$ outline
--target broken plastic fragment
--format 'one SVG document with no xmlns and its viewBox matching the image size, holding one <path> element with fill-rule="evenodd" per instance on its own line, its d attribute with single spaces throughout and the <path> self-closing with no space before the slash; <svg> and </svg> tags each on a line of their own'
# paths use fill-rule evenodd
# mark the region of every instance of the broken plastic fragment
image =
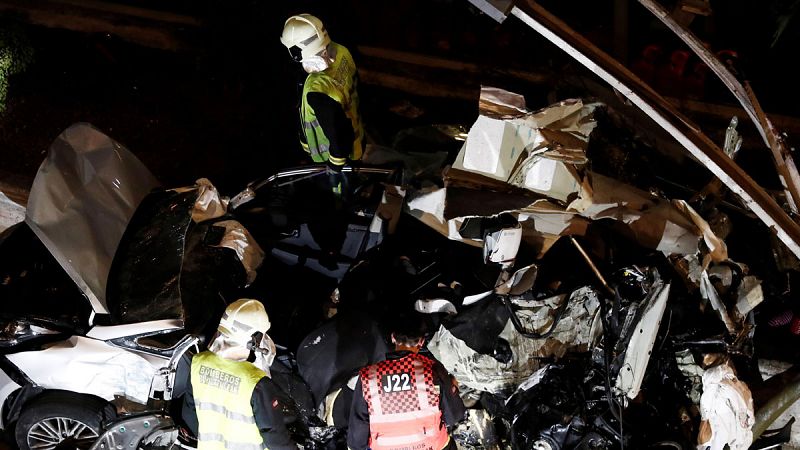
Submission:
<svg viewBox="0 0 800 450">
<path fill-rule="evenodd" d="M 664 313 L 670 290 L 670 284 L 665 284 L 658 279 L 653 285 L 644 304 L 645 309 L 628 344 L 625 354 L 624 361 L 620 368 L 615 387 L 621 393 L 632 399 L 638 395 L 651 354 L 660 323 Z"/>
</svg>

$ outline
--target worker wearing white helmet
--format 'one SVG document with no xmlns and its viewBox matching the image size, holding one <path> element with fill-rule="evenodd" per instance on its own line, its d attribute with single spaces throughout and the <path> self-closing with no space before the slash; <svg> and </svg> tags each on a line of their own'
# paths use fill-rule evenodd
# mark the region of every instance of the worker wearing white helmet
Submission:
<svg viewBox="0 0 800 450">
<path fill-rule="evenodd" d="M 302 146 L 314 162 L 327 163 L 330 171 L 339 172 L 348 160 L 360 160 L 363 150 L 364 134 L 359 113 L 356 66 L 348 49 L 332 41 L 321 21 L 311 14 L 300 14 L 289 18 L 285 23 L 281 40 L 294 60 L 300 62 L 307 75 L 303 87 L 299 110 L 301 125 L 300 140 Z"/>
<path fill-rule="evenodd" d="M 273 385 L 267 371 L 275 353 L 275 346 L 266 334 L 270 327 L 269 319 L 264 307 L 258 300 L 241 299 L 234 302 L 227 307 L 219 324 L 217 334 L 207 350 L 192 356 L 184 365 L 183 371 L 180 365 L 175 379 L 183 379 L 181 372 L 189 371 L 188 380 L 185 390 L 182 415 L 187 426 L 198 438 L 198 450 L 214 450 L 237 449 L 241 450 L 286 449 L 296 449 L 297 445 L 292 440 L 286 428 L 276 392 L 277 387 Z M 255 363 L 248 362 L 253 351 L 257 354 Z"/>
</svg>

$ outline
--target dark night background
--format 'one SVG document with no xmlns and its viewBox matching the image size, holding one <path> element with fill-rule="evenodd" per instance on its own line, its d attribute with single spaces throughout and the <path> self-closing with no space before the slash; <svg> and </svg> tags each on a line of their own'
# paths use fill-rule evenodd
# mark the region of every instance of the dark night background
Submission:
<svg viewBox="0 0 800 450">
<path fill-rule="evenodd" d="M 13 14 L 0 14 L 0 27 L 18 27 L 35 50 L 35 61 L 23 72 L 11 77 L 6 109 L 0 116 L 0 182 L 24 187 L 29 184 L 51 141 L 64 129 L 76 121 L 88 121 L 134 151 L 166 186 L 190 184 L 199 177 L 208 177 L 227 194 L 233 194 L 251 180 L 303 159 L 296 142 L 296 84 L 301 74 L 278 39 L 285 19 L 293 13 L 310 12 L 322 18 L 334 40 L 352 49 L 359 67 L 416 77 L 401 65 L 384 66 L 357 53 L 356 46 L 380 47 L 505 68 L 545 73 L 549 81 L 536 85 L 492 79 L 492 84 L 525 94 L 532 109 L 550 104 L 561 76 L 585 70 L 513 17 L 500 25 L 480 13 L 465 0 L 419 0 L 396 2 L 341 1 L 169 0 L 119 0 L 114 2 L 191 16 L 201 20 L 201 26 L 187 32 L 188 48 L 175 51 L 147 48 L 108 34 L 92 34 L 28 25 Z M 800 40 L 799 0 L 712 0 L 713 15 L 695 18 L 691 28 L 715 51 L 730 49 L 739 53 L 738 69 L 748 77 L 767 112 L 800 117 L 795 58 Z M 429 123 L 459 123 L 469 126 L 477 115 L 477 96 L 474 100 L 422 97 L 361 82 L 362 113 L 370 134 L 379 142 L 389 143 L 393 134 L 404 127 Z M 608 52 L 613 53 L 614 1 L 550 1 L 540 3 Z M 648 44 L 658 44 L 665 50 L 658 64 L 669 65 L 669 53 L 683 46 L 636 2 L 628 2 L 629 37 L 624 58 L 631 67 Z M 681 92 L 674 83 L 661 82 L 662 93 L 679 97 L 694 96 L 709 103 L 735 104 L 733 97 L 709 79 L 700 92 Z M 482 76 L 464 77 L 432 72 L 438 84 L 477 91 Z M 782 16 L 789 19 L 778 40 L 774 39 Z M 401 112 L 411 105 L 423 114 L 415 118 Z M 709 125 L 724 130 L 725 122 Z"/>
</svg>

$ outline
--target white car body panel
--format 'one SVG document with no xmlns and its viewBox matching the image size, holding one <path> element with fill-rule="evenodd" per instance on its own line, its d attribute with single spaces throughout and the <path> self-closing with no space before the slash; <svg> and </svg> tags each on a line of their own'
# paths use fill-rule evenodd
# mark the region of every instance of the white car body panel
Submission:
<svg viewBox="0 0 800 450">
<path fill-rule="evenodd" d="M 162 320 L 111 326 L 94 326 L 85 336 L 93 339 L 104 340 L 114 339 L 127 336 L 132 336 L 141 334 L 166 330 L 179 329 L 183 327 L 182 321 L 174 319 Z"/>
<path fill-rule="evenodd" d="M 102 341 L 84 337 L 75 336 L 67 340 L 56 343 L 44 349 L 7 355 L 8 359 L 22 371 L 36 384 L 47 389 L 58 389 L 94 395 L 110 401 L 116 396 L 123 396 L 133 401 L 144 404 L 147 400 L 151 382 L 157 369 L 152 362 L 161 361 L 163 366 L 168 361 L 164 359 L 150 359 L 121 348 L 114 347 Z"/>
</svg>

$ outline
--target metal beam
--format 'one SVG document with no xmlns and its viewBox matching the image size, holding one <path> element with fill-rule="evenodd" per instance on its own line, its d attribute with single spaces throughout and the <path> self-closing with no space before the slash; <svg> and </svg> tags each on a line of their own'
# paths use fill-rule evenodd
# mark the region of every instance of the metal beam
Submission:
<svg viewBox="0 0 800 450">
<path fill-rule="evenodd" d="M 737 99 L 755 125 L 766 145 L 771 149 L 779 176 L 789 199 L 792 212 L 798 213 L 797 203 L 800 203 L 800 177 L 792 157 L 781 138 L 768 118 L 761 109 L 757 99 L 747 83 L 743 85 L 719 59 L 695 36 L 688 30 L 676 22 L 663 7 L 653 0 L 637 0 L 641 4 L 682 40 L 714 72 Z"/>
<path fill-rule="evenodd" d="M 688 119 L 680 114 L 671 104 L 626 68 L 539 5 L 529 0 L 523 5 L 514 7 L 511 13 L 535 31 L 560 48 L 609 84 L 644 112 L 675 139 L 730 189 L 743 200 L 744 204 L 758 216 L 767 227 L 773 230 L 794 255 L 800 258 L 800 226 L 790 218 L 767 193 Z"/>
</svg>

